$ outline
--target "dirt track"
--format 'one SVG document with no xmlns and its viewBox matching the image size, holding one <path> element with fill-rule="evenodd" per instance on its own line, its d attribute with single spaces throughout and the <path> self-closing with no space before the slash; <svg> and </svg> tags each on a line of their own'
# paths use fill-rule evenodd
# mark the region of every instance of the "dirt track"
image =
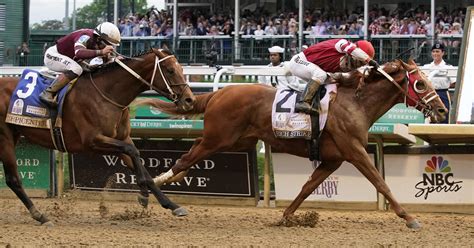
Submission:
<svg viewBox="0 0 474 248">
<path fill-rule="evenodd" d="M 322 247 L 357 246 L 419 246 L 470 247 L 474 246 L 474 215 L 442 214 L 415 214 L 423 225 L 423 229 L 418 231 L 408 230 L 401 219 L 391 212 L 359 211 L 355 212 L 302 209 L 296 213 L 302 213 L 316 211 L 319 215 L 319 221 L 314 228 L 306 227 L 283 227 L 274 225 L 281 217 L 283 209 L 277 208 L 248 208 L 213 206 L 185 206 L 190 212 L 189 216 L 182 218 L 175 217 L 155 203 L 144 213 L 136 202 L 109 202 L 77 200 L 70 197 L 62 199 L 33 199 L 37 207 L 49 216 L 54 223 L 54 227 L 39 226 L 31 217 L 18 199 L 0 199 L 1 218 L 0 247 L 10 244 L 14 247 L 19 246 L 121 246 L 188 246 L 192 245 L 203 246 L 245 246 L 302 247 L 315 246 Z"/>
</svg>

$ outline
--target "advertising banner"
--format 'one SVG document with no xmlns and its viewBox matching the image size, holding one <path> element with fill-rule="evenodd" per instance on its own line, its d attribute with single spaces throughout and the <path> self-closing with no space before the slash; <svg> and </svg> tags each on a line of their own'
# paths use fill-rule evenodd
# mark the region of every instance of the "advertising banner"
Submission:
<svg viewBox="0 0 474 248">
<path fill-rule="evenodd" d="M 324 181 L 320 185 L 305 201 L 338 201 L 377 202 L 377 197 L 376 190 L 372 184 L 351 164 L 344 162 L 338 170 L 337 170 Z M 313 167 L 312 162 L 307 159 L 283 153 L 273 153 L 272 156 L 274 172 L 275 186 L 275 192 L 276 200 L 292 200 L 297 196 L 301 189 L 313 172 Z"/>
<path fill-rule="evenodd" d="M 165 192 L 184 194 L 224 196 L 255 197 L 257 188 L 256 150 L 244 152 L 229 152 L 216 154 L 198 163 L 191 168 L 187 176 L 181 182 L 166 184 L 160 188 Z M 71 181 L 75 188 L 96 190 L 131 191 L 138 191 L 136 176 L 127 168 L 122 160 L 116 155 L 76 154 L 72 156 L 71 171 Z M 192 141 L 138 140 L 135 143 L 140 152 L 142 162 L 152 177 L 156 176 L 170 169 L 182 155 L 186 153 L 193 143 Z"/>
<path fill-rule="evenodd" d="M 474 204 L 474 172 L 473 168 L 474 154 L 402 154 L 398 155 L 394 154 L 385 154 L 385 167 L 386 181 L 394 195 L 401 203 L 432 203 L 455 204 L 459 203 L 470 204 Z"/>
<path fill-rule="evenodd" d="M 22 184 L 25 189 L 39 189 L 50 190 L 51 180 L 51 165 L 52 150 L 47 149 L 40 146 L 29 143 L 24 139 L 20 139 L 19 143 L 16 147 L 16 151 L 18 171 Z M 5 181 L 5 177 L 3 165 L 0 161 L 0 188 L 8 188 Z"/>
</svg>

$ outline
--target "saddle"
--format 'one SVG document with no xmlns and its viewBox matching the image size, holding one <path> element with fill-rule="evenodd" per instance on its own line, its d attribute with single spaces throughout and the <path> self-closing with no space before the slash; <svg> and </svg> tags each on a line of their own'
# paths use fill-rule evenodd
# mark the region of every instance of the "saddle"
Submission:
<svg viewBox="0 0 474 248">
<path fill-rule="evenodd" d="M 20 80 L 12 94 L 5 122 L 16 125 L 37 128 L 50 129 L 54 145 L 58 151 L 66 151 L 62 133 L 62 128 L 63 104 L 66 96 L 76 81 L 75 79 L 57 93 L 58 103 L 58 108 L 51 108 L 39 99 L 39 94 L 52 83 L 56 75 L 55 72 L 44 70 L 38 71 L 26 69 L 22 73 Z"/>
<path fill-rule="evenodd" d="M 328 92 L 337 92 L 337 86 L 334 84 L 321 86 L 313 99 L 312 106 L 314 108 L 320 109 L 318 115 L 313 116 L 303 113 L 296 113 L 294 109 L 297 100 L 302 97 L 300 92 L 288 89 L 281 89 L 277 90 L 273 104 L 272 111 L 272 128 L 276 137 L 286 139 L 305 139 L 308 144 L 310 153 L 308 155 L 311 161 L 320 159 L 319 152 L 319 139 L 326 122 L 330 98 L 330 94 L 325 94 Z"/>
</svg>

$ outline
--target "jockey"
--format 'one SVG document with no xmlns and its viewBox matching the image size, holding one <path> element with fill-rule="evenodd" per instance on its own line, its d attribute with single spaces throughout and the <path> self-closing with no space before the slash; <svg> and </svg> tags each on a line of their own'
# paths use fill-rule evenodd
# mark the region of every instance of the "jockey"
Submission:
<svg viewBox="0 0 474 248">
<path fill-rule="evenodd" d="M 258 76 L 258 83 L 269 85 L 279 89 L 293 89 L 299 91 L 299 81 L 296 77 L 289 75 L 291 76 Z M 284 67 L 283 56 L 284 48 L 278 46 L 274 46 L 269 48 L 268 49 L 270 59 L 270 63 L 266 66 L 271 67 Z"/>
<path fill-rule="evenodd" d="M 327 77 L 327 72 L 333 73 L 338 72 L 347 72 L 367 64 L 378 68 L 378 64 L 374 59 L 375 51 L 371 43 L 365 40 L 362 40 L 352 43 L 344 39 L 331 39 L 313 45 L 293 57 L 287 65 L 287 69 L 294 75 L 306 81 L 307 85 L 302 98 L 295 106 L 295 111 L 311 114 L 317 112 L 311 106 L 312 100 L 320 85 L 324 83 Z"/>
<path fill-rule="evenodd" d="M 102 56 L 106 57 L 114 51 L 114 46 L 119 46 L 121 39 L 119 29 L 113 24 L 109 22 L 100 23 L 95 29 L 80 29 L 65 36 L 58 40 L 55 45 L 47 49 L 44 56 L 44 63 L 49 69 L 61 73 L 51 84 L 51 85 L 40 94 L 40 100 L 52 107 L 58 106 L 54 98 L 55 94 L 72 80 L 78 77 L 82 74 L 83 70 L 78 62 L 79 60 L 90 59 L 98 56 Z"/>
</svg>

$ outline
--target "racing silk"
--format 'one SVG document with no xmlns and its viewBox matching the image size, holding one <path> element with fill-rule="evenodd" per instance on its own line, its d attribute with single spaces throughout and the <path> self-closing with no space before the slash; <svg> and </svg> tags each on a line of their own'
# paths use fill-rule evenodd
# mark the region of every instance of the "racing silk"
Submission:
<svg viewBox="0 0 474 248">
<path fill-rule="evenodd" d="M 303 52 L 309 62 L 317 65 L 326 72 L 331 72 L 331 73 L 343 71 L 340 65 L 343 57 L 347 54 L 353 57 L 358 60 L 365 61 L 370 57 L 354 44 L 344 39 L 333 39 L 320 42 L 304 50 Z"/>
<path fill-rule="evenodd" d="M 100 51 L 94 37 L 93 29 L 80 29 L 65 36 L 58 40 L 56 45 L 59 53 L 68 57 L 75 60 L 80 59 L 88 59 L 93 58 L 100 55 Z"/>
</svg>

